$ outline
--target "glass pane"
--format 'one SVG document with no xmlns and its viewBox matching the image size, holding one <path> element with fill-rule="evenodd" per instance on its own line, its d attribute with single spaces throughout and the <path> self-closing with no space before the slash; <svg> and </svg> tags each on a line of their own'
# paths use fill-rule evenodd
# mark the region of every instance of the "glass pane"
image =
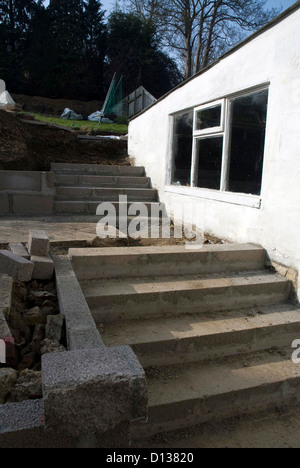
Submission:
<svg viewBox="0 0 300 468">
<path fill-rule="evenodd" d="M 219 127 L 221 126 L 221 117 L 222 107 L 223 106 L 220 105 L 213 107 L 202 110 L 197 112 L 196 129 L 197 130 L 202 130 L 210 128 Z"/>
<path fill-rule="evenodd" d="M 223 150 L 223 137 L 214 137 L 210 138 L 204 139 L 199 140 L 197 144 L 198 170 L 198 178 L 197 187 L 219 190 L 221 181 L 222 158 Z"/>
<path fill-rule="evenodd" d="M 260 195 L 261 191 L 265 136 L 268 99 L 268 89 L 261 92 L 233 100 L 232 103 L 232 121 L 231 144 L 229 186 L 229 190 L 233 192 L 239 192 Z"/>
<path fill-rule="evenodd" d="M 193 111 L 175 117 L 174 140 L 174 155 L 173 178 L 172 183 L 177 185 L 186 186 L 190 186 L 192 156 L 193 136 Z"/>
</svg>

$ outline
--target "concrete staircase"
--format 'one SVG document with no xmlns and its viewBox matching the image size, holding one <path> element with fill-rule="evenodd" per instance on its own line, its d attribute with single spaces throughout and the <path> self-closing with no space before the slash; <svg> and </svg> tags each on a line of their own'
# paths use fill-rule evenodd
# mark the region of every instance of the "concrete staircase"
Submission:
<svg viewBox="0 0 300 468">
<path fill-rule="evenodd" d="M 112 202 L 119 213 L 119 196 L 126 195 L 129 203 L 144 203 L 149 211 L 151 203 L 158 203 L 158 197 L 157 190 L 151 189 L 151 180 L 145 176 L 145 170 L 143 167 L 117 166 L 104 166 L 92 164 L 51 164 L 51 171 L 54 172 L 55 192 L 55 212 L 58 214 L 83 214 L 95 215 L 98 205 L 103 202 Z"/>
<path fill-rule="evenodd" d="M 293 339 L 300 339 L 300 309 L 289 302 L 292 285 L 288 280 L 265 269 L 265 250 L 253 245 L 207 245 L 198 250 L 187 250 L 184 246 L 105 249 L 71 249 L 69 253 L 76 274 L 106 346 L 128 344 L 132 347 L 146 371 L 149 388 L 149 412 L 147 422 L 139 421 L 131 423 L 132 439 L 147 438 L 158 433 L 171 431 L 206 422 L 298 404 L 300 399 L 300 368 L 291 361 Z"/>
</svg>

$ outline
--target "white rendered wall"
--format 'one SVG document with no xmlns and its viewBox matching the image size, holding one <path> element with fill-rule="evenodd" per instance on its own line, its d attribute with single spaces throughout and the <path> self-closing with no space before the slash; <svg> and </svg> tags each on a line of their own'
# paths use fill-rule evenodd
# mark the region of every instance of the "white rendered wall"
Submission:
<svg viewBox="0 0 300 468">
<path fill-rule="evenodd" d="M 300 46 L 300 8 L 279 23 L 256 37 L 201 75 L 188 82 L 132 121 L 129 128 L 129 155 L 135 159 L 136 165 L 145 166 L 147 175 L 152 178 L 153 186 L 159 190 L 160 200 L 166 203 L 167 210 L 171 211 L 174 206 L 192 205 L 198 212 L 197 224 L 203 231 L 237 242 L 255 242 L 266 248 L 272 260 L 300 270 Z M 270 83 L 264 166 L 260 209 L 219 201 L 210 200 L 197 196 L 185 195 L 169 192 L 166 183 L 170 169 L 171 143 L 171 115 L 179 111 L 200 105 L 265 83 Z"/>
</svg>

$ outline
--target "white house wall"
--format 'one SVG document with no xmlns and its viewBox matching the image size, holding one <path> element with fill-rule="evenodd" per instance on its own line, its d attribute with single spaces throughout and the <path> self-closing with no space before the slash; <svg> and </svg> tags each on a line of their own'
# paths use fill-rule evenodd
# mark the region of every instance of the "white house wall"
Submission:
<svg viewBox="0 0 300 468">
<path fill-rule="evenodd" d="M 173 207 L 192 205 L 198 213 L 197 223 L 200 228 L 215 235 L 237 242 L 254 242 L 264 246 L 273 260 L 299 270 L 300 264 L 300 153 L 299 149 L 300 123 L 300 7 L 294 12 L 223 59 L 204 73 L 189 81 L 132 121 L 129 128 L 129 155 L 135 159 L 136 164 L 145 166 L 148 176 L 152 178 L 153 186 L 159 190 L 160 200 L 166 203 L 167 210 L 171 212 Z M 268 83 L 270 83 L 263 177 L 260 209 L 188 195 L 169 192 L 166 183 L 170 166 L 171 142 L 171 115 L 174 113 Z"/>
</svg>

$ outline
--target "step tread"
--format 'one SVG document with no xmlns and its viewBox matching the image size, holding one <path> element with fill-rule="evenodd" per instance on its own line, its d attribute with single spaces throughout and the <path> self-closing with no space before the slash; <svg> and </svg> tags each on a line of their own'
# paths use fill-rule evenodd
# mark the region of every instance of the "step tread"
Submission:
<svg viewBox="0 0 300 468">
<path fill-rule="evenodd" d="M 112 191 L 116 191 L 118 192 L 124 190 L 124 191 L 143 192 L 150 193 L 148 192 L 153 192 L 157 193 L 157 189 L 138 187 L 103 187 L 95 186 L 69 185 L 65 186 L 61 185 L 56 187 L 56 190 L 60 191 L 61 190 L 79 190 L 90 191 L 94 190 L 106 192 Z"/>
<path fill-rule="evenodd" d="M 72 174 L 81 175 L 124 175 L 132 177 L 141 176 L 145 176 L 145 168 L 138 166 L 131 166 L 109 165 L 86 164 L 58 163 L 51 163 L 51 171 L 56 174 L 63 175 L 74 175 Z"/>
<path fill-rule="evenodd" d="M 229 253 L 237 251 L 264 251 L 263 248 L 254 244 L 214 244 L 210 245 L 204 245 L 200 247 L 190 249 L 186 245 L 166 246 L 124 247 L 116 249 L 108 248 L 100 248 L 70 249 L 70 256 L 83 257 L 101 257 L 99 258 L 108 257 L 137 257 L 141 256 L 145 259 L 145 256 L 157 257 L 159 259 L 163 256 L 172 256 L 174 259 L 174 255 L 179 254 L 184 254 L 191 258 L 196 252 L 196 254 L 204 252 Z"/>
<path fill-rule="evenodd" d="M 179 277 L 171 276 L 165 277 L 127 278 L 104 280 L 86 280 L 81 281 L 81 285 L 86 297 L 105 297 L 110 296 L 147 294 L 197 290 L 209 289 L 213 290 L 218 288 L 264 284 L 276 284 L 289 283 L 288 280 L 277 274 L 273 274 L 263 271 L 254 271 L 241 274 L 224 274 L 202 275 L 192 275 Z"/>
<path fill-rule="evenodd" d="M 286 356 L 282 356 L 279 352 L 273 350 L 225 359 L 212 363 L 203 362 L 157 368 L 150 368 L 147 372 L 147 378 L 149 389 L 149 408 L 178 403 L 189 400 L 204 399 L 208 397 L 234 393 L 244 390 L 300 378 L 300 366 L 293 363 L 291 358 L 292 352 L 291 348 L 285 351 Z"/>
<path fill-rule="evenodd" d="M 300 309 L 290 304 L 279 304 L 281 305 L 266 306 L 242 309 L 233 311 L 212 312 L 206 315 L 185 315 L 177 317 L 160 317 L 153 319 L 141 319 L 105 324 L 104 329 L 100 326 L 100 331 L 104 341 L 107 346 L 126 344 L 132 346 L 153 343 L 164 343 L 176 340 L 178 341 L 193 338 L 224 334 L 270 327 L 276 327 L 291 324 L 300 324 Z"/>
<path fill-rule="evenodd" d="M 103 200 L 99 200 L 99 201 L 92 199 L 94 200 L 55 200 L 55 204 L 88 204 L 86 203 L 92 204 L 96 204 L 105 203 L 105 201 Z M 127 205 L 132 205 L 133 203 L 137 205 L 163 205 L 162 203 L 155 201 L 128 201 Z M 117 205 L 123 205 L 126 204 L 118 201 L 111 201 L 111 200 L 107 202 L 110 203 Z"/>
</svg>

